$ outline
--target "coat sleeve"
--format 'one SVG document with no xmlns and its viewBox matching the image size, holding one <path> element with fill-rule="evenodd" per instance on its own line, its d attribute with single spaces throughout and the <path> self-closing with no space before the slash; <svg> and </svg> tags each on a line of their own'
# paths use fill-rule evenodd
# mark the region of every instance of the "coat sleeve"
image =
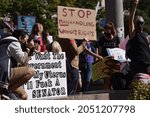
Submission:
<svg viewBox="0 0 150 117">
<path fill-rule="evenodd" d="M 23 52 L 21 46 L 19 42 L 13 42 L 9 45 L 8 50 L 8 51 L 11 57 L 13 57 L 18 63 L 23 64 L 28 60 L 28 54 L 25 52 Z"/>
</svg>

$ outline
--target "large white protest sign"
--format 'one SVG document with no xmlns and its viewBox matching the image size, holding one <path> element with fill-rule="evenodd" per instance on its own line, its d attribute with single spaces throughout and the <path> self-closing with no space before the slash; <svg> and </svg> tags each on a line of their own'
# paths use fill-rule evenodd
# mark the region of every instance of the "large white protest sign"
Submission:
<svg viewBox="0 0 150 117">
<path fill-rule="evenodd" d="M 23 85 L 24 88 L 28 94 L 28 99 L 47 99 L 67 96 L 67 83 L 66 76 L 67 78 L 66 67 L 66 60 L 65 53 L 63 52 L 55 54 L 57 53 L 55 53 L 47 52 L 47 53 L 40 54 L 42 53 L 35 53 L 34 55 L 29 62 L 29 66 L 35 69 L 36 71 L 36 75 L 27 83 Z"/>
<path fill-rule="evenodd" d="M 58 6 L 58 33 L 60 38 L 71 38 L 80 39 L 87 38 L 91 40 L 96 40 L 96 14 L 95 10 L 88 9 L 74 8 L 70 7 Z"/>
</svg>

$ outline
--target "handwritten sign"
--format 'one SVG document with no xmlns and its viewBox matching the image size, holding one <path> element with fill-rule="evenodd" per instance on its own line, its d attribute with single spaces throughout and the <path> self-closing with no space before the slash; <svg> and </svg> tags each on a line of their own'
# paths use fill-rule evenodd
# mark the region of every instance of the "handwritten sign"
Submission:
<svg viewBox="0 0 150 117">
<path fill-rule="evenodd" d="M 58 53 L 50 53 L 48 52 L 44 54 L 39 53 L 35 53 L 34 55 L 29 62 L 29 66 L 35 69 L 36 71 L 36 75 L 27 83 L 23 85 L 24 88 L 28 94 L 28 99 L 44 99 L 49 98 L 47 99 L 61 97 L 67 96 L 67 84 L 66 75 L 67 77 L 66 68 L 66 61 L 65 54 L 64 52 Z"/>
<path fill-rule="evenodd" d="M 100 61 L 96 63 L 92 66 L 92 80 L 95 81 L 101 79 L 107 78 L 111 78 L 111 75 L 115 72 L 119 72 L 117 64 L 119 62 L 115 60 L 110 57 L 105 57 L 103 61 Z"/>
<path fill-rule="evenodd" d="M 88 9 L 74 8 L 70 7 L 58 6 L 58 34 L 60 38 L 69 38 L 82 39 L 86 37 L 87 38 L 92 40 L 96 40 L 96 14 L 95 10 Z"/>
</svg>

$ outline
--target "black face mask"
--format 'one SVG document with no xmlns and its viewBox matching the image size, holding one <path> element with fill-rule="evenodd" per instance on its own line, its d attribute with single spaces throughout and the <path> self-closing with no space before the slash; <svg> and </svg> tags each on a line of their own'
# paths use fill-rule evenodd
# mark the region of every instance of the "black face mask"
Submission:
<svg viewBox="0 0 150 117">
<path fill-rule="evenodd" d="M 104 32 L 104 34 L 106 37 L 110 37 L 111 35 L 112 34 L 108 32 Z"/>
</svg>

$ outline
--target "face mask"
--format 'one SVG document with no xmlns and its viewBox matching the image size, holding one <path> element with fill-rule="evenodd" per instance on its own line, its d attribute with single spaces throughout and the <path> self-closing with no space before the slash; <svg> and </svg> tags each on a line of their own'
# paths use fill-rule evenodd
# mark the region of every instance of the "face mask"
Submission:
<svg viewBox="0 0 150 117">
<path fill-rule="evenodd" d="M 110 37 L 111 35 L 111 33 L 105 32 L 104 31 L 104 35 L 107 37 Z"/>
</svg>

